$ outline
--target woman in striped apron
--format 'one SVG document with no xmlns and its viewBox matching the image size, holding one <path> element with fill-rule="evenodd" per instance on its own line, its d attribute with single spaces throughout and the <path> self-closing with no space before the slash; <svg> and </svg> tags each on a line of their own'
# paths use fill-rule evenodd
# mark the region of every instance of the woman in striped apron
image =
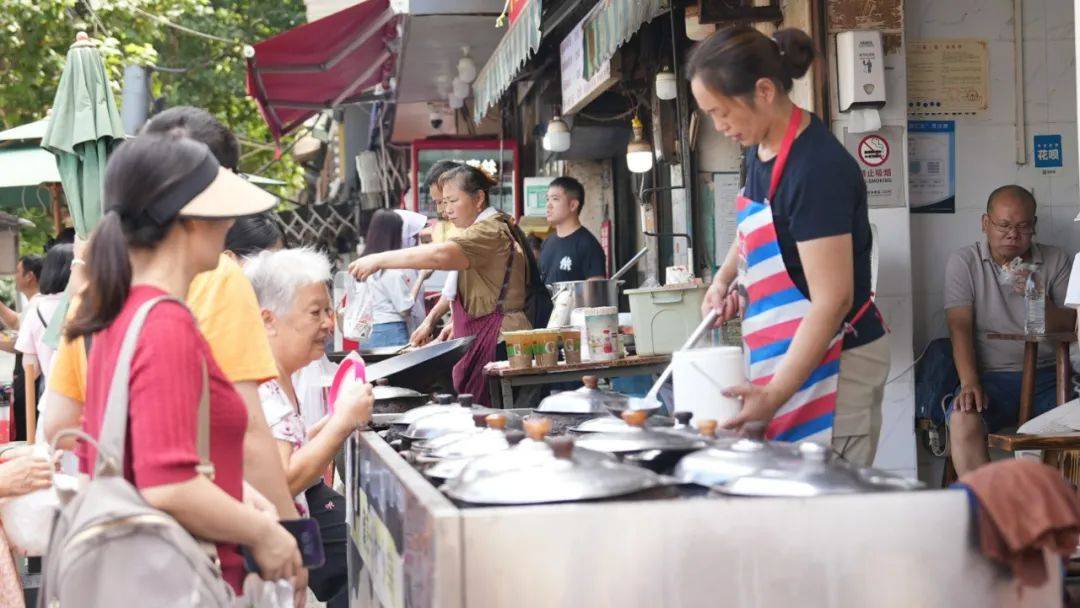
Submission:
<svg viewBox="0 0 1080 608">
<path fill-rule="evenodd" d="M 738 217 L 737 237 L 708 291 L 704 308 L 720 310 L 721 321 L 740 315 L 749 384 L 729 388 L 726 394 L 743 399 L 741 412 L 727 427 L 750 433 L 755 426 L 773 440 L 829 442 L 846 459 L 868 466 L 873 460 L 881 421 L 881 399 L 890 361 L 885 327 L 872 299 L 870 269 L 871 236 L 864 179 L 856 163 L 818 118 L 794 105 L 788 96 L 794 79 L 804 75 L 815 58 L 811 39 L 800 30 L 782 29 L 771 38 L 748 26 L 722 29 L 697 47 L 689 60 L 692 90 L 701 110 L 709 115 L 716 129 L 746 148 L 746 183 L 736 202 Z"/>
</svg>

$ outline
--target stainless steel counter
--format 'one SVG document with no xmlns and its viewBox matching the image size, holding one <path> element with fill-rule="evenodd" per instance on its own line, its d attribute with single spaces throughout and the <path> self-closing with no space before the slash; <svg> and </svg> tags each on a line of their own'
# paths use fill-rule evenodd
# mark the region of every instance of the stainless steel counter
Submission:
<svg viewBox="0 0 1080 608">
<path fill-rule="evenodd" d="M 597 502 L 506 508 L 458 508 L 393 451 L 377 434 L 368 432 L 356 434 L 347 444 L 347 481 L 350 530 L 350 590 L 353 607 L 539 608 L 573 606 L 668 607 L 915 607 L 1060 606 L 1060 569 L 1051 563 L 1051 579 L 1045 587 L 1018 594 L 1013 578 L 981 557 L 972 543 L 966 494 L 950 490 L 799 499 L 688 498 L 672 500 Z"/>
</svg>

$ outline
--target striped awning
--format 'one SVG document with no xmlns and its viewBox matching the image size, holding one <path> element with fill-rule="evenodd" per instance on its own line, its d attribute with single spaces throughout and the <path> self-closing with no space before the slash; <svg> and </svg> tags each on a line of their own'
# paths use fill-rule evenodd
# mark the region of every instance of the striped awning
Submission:
<svg viewBox="0 0 1080 608">
<path fill-rule="evenodd" d="M 586 50 L 591 56 L 585 62 L 590 65 L 599 65 L 611 59 L 619 47 L 628 41 L 640 29 L 643 24 L 649 22 L 668 8 L 668 0 L 600 0 L 599 5 L 588 19 L 595 38 L 595 44 L 586 44 Z"/>
<path fill-rule="evenodd" d="M 479 123 L 507 89 L 523 65 L 537 50 L 541 41 L 541 0 L 529 0 L 515 22 L 511 24 L 486 64 L 479 73 L 474 83 L 474 103 L 473 112 L 475 122 Z"/>
</svg>

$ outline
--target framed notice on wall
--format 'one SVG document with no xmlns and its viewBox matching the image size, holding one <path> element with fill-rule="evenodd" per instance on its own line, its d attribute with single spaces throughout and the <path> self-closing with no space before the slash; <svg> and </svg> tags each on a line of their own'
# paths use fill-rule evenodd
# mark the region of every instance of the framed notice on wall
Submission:
<svg viewBox="0 0 1080 608">
<path fill-rule="evenodd" d="M 915 117 L 956 117 L 981 115 L 988 107 L 989 76 L 987 40 L 972 39 L 943 39 L 939 40 L 909 41 L 906 49 L 908 105 L 908 115 Z"/>
<path fill-rule="evenodd" d="M 955 168 L 956 164 L 955 125 L 954 121 L 908 121 L 908 149 L 910 208 L 911 213 L 955 213 Z"/>
</svg>

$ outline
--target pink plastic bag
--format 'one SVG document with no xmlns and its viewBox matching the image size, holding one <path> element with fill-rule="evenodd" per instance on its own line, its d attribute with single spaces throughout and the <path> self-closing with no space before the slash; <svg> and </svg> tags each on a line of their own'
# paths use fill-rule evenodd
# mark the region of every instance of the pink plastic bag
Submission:
<svg viewBox="0 0 1080 608">
<path fill-rule="evenodd" d="M 348 354 L 338 367 L 330 387 L 327 406 L 327 414 L 332 416 L 335 403 L 340 392 L 353 383 L 366 383 L 366 366 L 358 352 L 354 351 Z"/>
</svg>

